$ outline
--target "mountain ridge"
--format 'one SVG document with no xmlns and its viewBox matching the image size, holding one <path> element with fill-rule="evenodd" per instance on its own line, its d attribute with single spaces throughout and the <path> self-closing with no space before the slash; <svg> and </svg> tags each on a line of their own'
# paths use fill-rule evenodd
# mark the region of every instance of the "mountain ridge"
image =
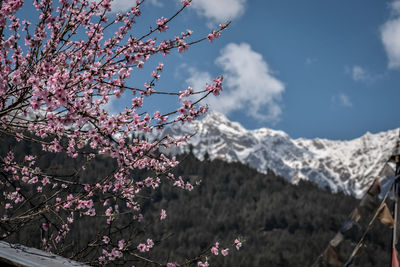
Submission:
<svg viewBox="0 0 400 267">
<path fill-rule="evenodd" d="M 196 157 L 202 160 L 207 152 L 211 160 L 216 158 L 231 162 L 242 162 L 265 174 L 270 169 L 295 184 L 302 180 L 309 180 L 315 182 L 321 187 L 328 187 L 334 192 L 342 191 L 347 194 L 360 198 L 374 179 L 379 176 L 397 141 L 399 128 L 374 134 L 368 132 L 361 137 L 350 140 L 333 140 L 317 138 L 312 139 L 302 138 L 293 139 L 284 131 L 265 128 L 250 130 L 245 129 L 240 123 L 230 121 L 222 114 L 215 112 L 210 112 L 201 120 L 195 121 L 189 124 L 179 125 L 174 125 L 162 131 L 162 135 L 168 134 L 172 136 L 197 133 L 189 139 L 188 144 L 175 148 L 170 153 L 186 153 L 192 145 L 192 151 Z"/>
</svg>

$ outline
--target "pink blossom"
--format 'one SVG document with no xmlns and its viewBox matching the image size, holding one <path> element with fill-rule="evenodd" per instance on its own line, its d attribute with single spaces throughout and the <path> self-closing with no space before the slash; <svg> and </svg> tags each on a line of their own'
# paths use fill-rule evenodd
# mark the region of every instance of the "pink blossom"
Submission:
<svg viewBox="0 0 400 267">
<path fill-rule="evenodd" d="M 191 1 L 192 0 L 183 0 L 182 3 L 183 6 L 189 6 Z"/>
<path fill-rule="evenodd" d="M 30 184 L 34 184 L 38 182 L 38 177 L 34 176 L 36 177 L 34 177 L 27 182 Z"/>
<path fill-rule="evenodd" d="M 228 254 L 229 248 L 227 248 L 222 250 L 221 249 L 221 253 L 223 256 L 227 256 Z"/>
<path fill-rule="evenodd" d="M 181 53 L 188 50 L 189 46 L 189 45 L 184 42 L 183 42 L 179 45 L 178 50 L 178 52 Z"/>
<path fill-rule="evenodd" d="M 102 252 L 103 255 L 108 256 L 111 254 L 105 249 L 103 249 Z"/>
<path fill-rule="evenodd" d="M 111 216 L 112 214 L 112 208 L 110 207 L 106 210 L 105 215 L 107 216 Z"/>
<path fill-rule="evenodd" d="M 204 263 L 200 261 L 198 261 L 197 266 L 200 267 L 208 267 L 209 265 L 207 261 L 204 262 Z"/>
<path fill-rule="evenodd" d="M 104 265 L 106 262 L 106 260 L 104 256 L 101 256 L 98 258 L 99 264 Z"/>
<path fill-rule="evenodd" d="M 123 253 L 115 248 L 113 248 L 111 252 L 111 256 L 114 258 L 121 258 L 123 255 Z"/>
<path fill-rule="evenodd" d="M 157 65 L 157 70 L 158 72 L 162 72 L 164 65 L 163 63 L 159 63 L 158 67 Z"/>
<path fill-rule="evenodd" d="M 110 238 L 107 236 L 103 236 L 103 241 L 106 245 L 107 244 L 110 242 Z"/>
<path fill-rule="evenodd" d="M 168 28 L 167 24 L 166 26 L 167 20 L 167 19 L 163 17 L 159 19 L 157 19 L 156 23 L 158 26 L 158 31 L 161 32 L 165 32 Z"/>
<path fill-rule="evenodd" d="M 50 182 L 48 178 L 46 177 L 42 179 L 42 182 L 43 186 L 44 186 Z"/>
<path fill-rule="evenodd" d="M 194 93 L 194 92 L 193 88 L 189 87 L 188 88 L 188 89 L 184 91 L 180 91 L 179 94 L 179 100 L 181 100 L 181 98 L 186 97 Z"/>
<path fill-rule="evenodd" d="M 189 183 L 186 183 L 185 188 L 186 190 L 191 191 L 193 190 L 193 186 Z"/>
<path fill-rule="evenodd" d="M 242 245 L 242 243 L 238 240 L 240 239 L 235 239 L 234 243 L 236 247 L 237 250 L 239 250 Z"/>
<path fill-rule="evenodd" d="M 166 211 L 163 209 L 161 209 L 161 211 L 160 220 L 164 220 L 167 216 Z"/>
<path fill-rule="evenodd" d="M 228 25 L 229 23 L 225 24 L 219 24 L 220 29 L 225 29 Z"/>
<path fill-rule="evenodd" d="M 96 215 L 96 212 L 94 208 L 90 208 L 86 213 L 88 215 L 92 217 Z"/>
<path fill-rule="evenodd" d="M 118 247 L 121 251 L 125 246 L 125 240 L 121 239 L 123 240 L 119 240 L 118 243 Z"/>
<path fill-rule="evenodd" d="M 144 62 L 142 61 L 138 61 L 137 66 L 137 68 L 143 68 L 144 66 Z"/>
<path fill-rule="evenodd" d="M 33 161 L 36 157 L 31 155 L 27 155 L 26 157 L 25 155 L 25 160 L 28 161 Z"/>
<path fill-rule="evenodd" d="M 218 255 L 219 253 L 218 248 L 219 250 L 219 242 L 216 242 L 214 246 L 211 248 L 211 252 L 215 255 Z"/>
<path fill-rule="evenodd" d="M 209 84 L 206 86 L 206 90 L 213 93 L 215 96 L 219 95 L 221 90 L 222 90 L 222 77 L 217 78 L 213 79 L 213 84 Z"/>
<path fill-rule="evenodd" d="M 154 245 L 154 243 L 152 239 L 147 239 L 147 244 L 148 248 L 152 248 Z"/>
<path fill-rule="evenodd" d="M 211 33 L 207 35 L 207 39 L 211 42 L 212 42 L 214 38 L 214 34 Z"/>
<path fill-rule="evenodd" d="M 30 103 L 33 109 L 35 110 L 39 109 L 41 104 L 40 103 L 40 102 L 35 99 L 32 99 Z"/>
<path fill-rule="evenodd" d="M 158 75 L 158 73 L 154 71 L 153 70 L 152 75 L 157 81 L 160 77 L 160 75 Z"/>
<path fill-rule="evenodd" d="M 138 245 L 137 248 L 140 252 L 145 252 L 149 251 L 148 247 L 146 246 L 147 245 L 142 243 Z"/>
</svg>

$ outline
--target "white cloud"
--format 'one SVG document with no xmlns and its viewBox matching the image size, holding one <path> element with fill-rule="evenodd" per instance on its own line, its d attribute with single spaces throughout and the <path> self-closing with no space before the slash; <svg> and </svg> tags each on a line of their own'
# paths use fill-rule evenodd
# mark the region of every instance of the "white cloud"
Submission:
<svg viewBox="0 0 400 267">
<path fill-rule="evenodd" d="M 198 14 L 209 19 L 211 23 L 224 23 L 228 21 L 240 17 L 244 13 L 245 9 L 245 5 L 247 0 L 193 0 L 189 8 L 194 10 Z M 136 5 L 136 0 L 114 0 L 111 6 L 112 12 L 123 12 L 129 10 L 132 6 Z M 163 7 L 164 3 L 160 0 L 146 0 L 146 2 L 155 6 L 159 7 Z M 177 0 L 180 4 L 182 0 Z"/>
<path fill-rule="evenodd" d="M 339 94 L 332 97 L 332 100 L 333 104 L 338 104 L 345 107 L 352 107 L 353 105 L 353 103 L 351 101 L 349 96 L 345 94 L 341 93 L 339 93 Z"/>
<path fill-rule="evenodd" d="M 305 63 L 306 65 L 310 65 L 315 63 L 319 60 L 316 58 L 306 58 Z"/>
<path fill-rule="evenodd" d="M 392 69 L 400 68 L 400 1 L 395 1 L 391 4 L 392 18 L 385 23 L 381 28 L 381 39 L 385 48 L 389 61 L 388 67 Z"/>
<path fill-rule="evenodd" d="M 102 107 L 111 115 L 115 115 L 119 113 L 121 111 L 118 108 L 118 103 L 117 103 L 119 99 L 115 98 L 115 96 L 113 96 L 109 98 L 108 102 L 104 105 Z"/>
<path fill-rule="evenodd" d="M 391 5 L 392 15 L 397 16 L 395 15 L 400 15 L 400 1 L 395 1 L 391 3 Z"/>
<path fill-rule="evenodd" d="M 381 29 L 381 35 L 382 41 L 385 47 L 389 60 L 389 68 L 393 68 L 392 69 L 400 67 L 400 18 L 394 20 L 390 20 L 383 25 Z"/>
<path fill-rule="evenodd" d="M 132 7 L 136 6 L 136 0 L 112 0 L 111 5 L 111 13 L 125 12 L 129 11 Z M 163 7 L 164 5 L 161 0 L 146 0 L 146 3 L 150 4 L 157 7 Z M 100 0 L 96 0 L 97 3 L 101 1 Z"/>
<path fill-rule="evenodd" d="M 354 81 L 364 81 L 368 80 L 368 75 L 367 75 L 365 70 L 361 67 L 356 65 L 357 66 L 353 66 L 352 71 L 352 77 Z"/>
<path fill-rule="evenodd" d="M 164 6 L 162 2 L 159 0 L 147 0 L 145 1 L 153 5 L 158 7 L 162 7 Z"/>
<path fill-rule="evenodd" d="M 222 68 L 224 77 L 223 90 L 220 96 L 207 98 L 206 101 L 210 106 L 211 109 L 227 114 L 237 111 L 242 111 L 256 119 L 275 122 L 278 121 L 282 112 L 279 103 L 281 96 L 285 89 L 284 84 L 273 76 L 269 67 L 262 55 L 252 50 L 249 44 L 246 43 L 238 44 L 231 43 L 221 50 L 221 55 L 216 59 L 215 63 Z M 189 70 L 191 76 L 187 81 L 189 85 L 198 86 L 203 89 L 205 82 L 211 81 L 211 75 L 206 72 L 201 72 L 193 70 Z"/>
<path fill-rule="evenodd" d="M 122 12 L 128 11 L 131 7 L 136 6 L 136 0 L 115 0 L 111 2 L 111 9 L 113 13 Z"/>
<path fill-rule="evenodd" d="M 214 22 L 220 23 L 224 23 L 230 20 L 234 19 L 240 16 L 244 13 L 246 0 L 193 0 L 190 7 L 194 9 L 198 14 L 212 20 Z"/>
<path fill-rule="evenodd" d="M 210 73 L 206 72 L 202 72 L 192 67 L 188 69 L 190 76 L 187 80 L 186 78 L 186 83 L 191 86 L 194 90 L 198 91 L 200 90 L 204 90 L 206 83 L 210 83 L 212 82 L 212 78 Z"/>
<path fill-rule="evenodd" d="M 357 82 L 362 82 L 368 84 L 370 84 L 384 78 L 385 74 L 380 74 L 372 73 L 363 67 L 362 67 L 358 65 L 355 65 L 352 67 L 345 66 L 345 73 L 351 76 L 352 79 Z"/>
</svg>

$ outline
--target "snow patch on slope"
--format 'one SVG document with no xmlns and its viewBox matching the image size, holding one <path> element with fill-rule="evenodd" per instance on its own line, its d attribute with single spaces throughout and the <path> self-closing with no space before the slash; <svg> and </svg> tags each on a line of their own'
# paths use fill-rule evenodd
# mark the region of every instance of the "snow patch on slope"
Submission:
<svg viewBox="0 0 400 267">
<path fill-rule="evenodd" d="M 189 141 L 193 148 L 193 153 L 201 160 L 207 152 L 211 159 L 218 158 L 230 162 L 242 162 L 264 173 L 269 169 L 295 184 L 302 180 L 309 180 L 315 182 L 321 187 L 328 187 L 334 192 L 342 191 L 360 198 L 374 179 L 377 178 L 382 168 L 390 155 L 398 137 L 398 129 L 375 134 L 367 133 L 359 138 L 346 141 L 338 141 L 323 139 L 291 139 L 285 132 L 264 128 L 253 130 L 247 130 L 238 123 L 229 121 L 224 115 L 215 112 L 211 112 L 202 119 L 182 126 L 176 125 L 166 129 L 160 134 L 164 135 L 179 136 L 187 133 L 191 134 L 196 133 Z M 189 152 L 189 145 L 184 145 L 174 149 L 174 153 Z"/>
</svg>

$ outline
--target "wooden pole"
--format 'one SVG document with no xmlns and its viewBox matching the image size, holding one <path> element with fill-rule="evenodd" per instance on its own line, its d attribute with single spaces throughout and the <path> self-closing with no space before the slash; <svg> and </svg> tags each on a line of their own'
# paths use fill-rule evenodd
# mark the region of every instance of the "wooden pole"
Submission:
<svg viewBox="0 0 400 267">
<path fill-rule="evenodd" d="M 397 240 L 397 229 L 398 211 L 398 202 L 397 189 L 397 185 L 396 180 L 393 187 L 394 202 L 395 200 L 394 207 L 394 219 L 395 223 L 393 229 L 393 233 L 392 248 L 396 248 Z"/>
</svg>

